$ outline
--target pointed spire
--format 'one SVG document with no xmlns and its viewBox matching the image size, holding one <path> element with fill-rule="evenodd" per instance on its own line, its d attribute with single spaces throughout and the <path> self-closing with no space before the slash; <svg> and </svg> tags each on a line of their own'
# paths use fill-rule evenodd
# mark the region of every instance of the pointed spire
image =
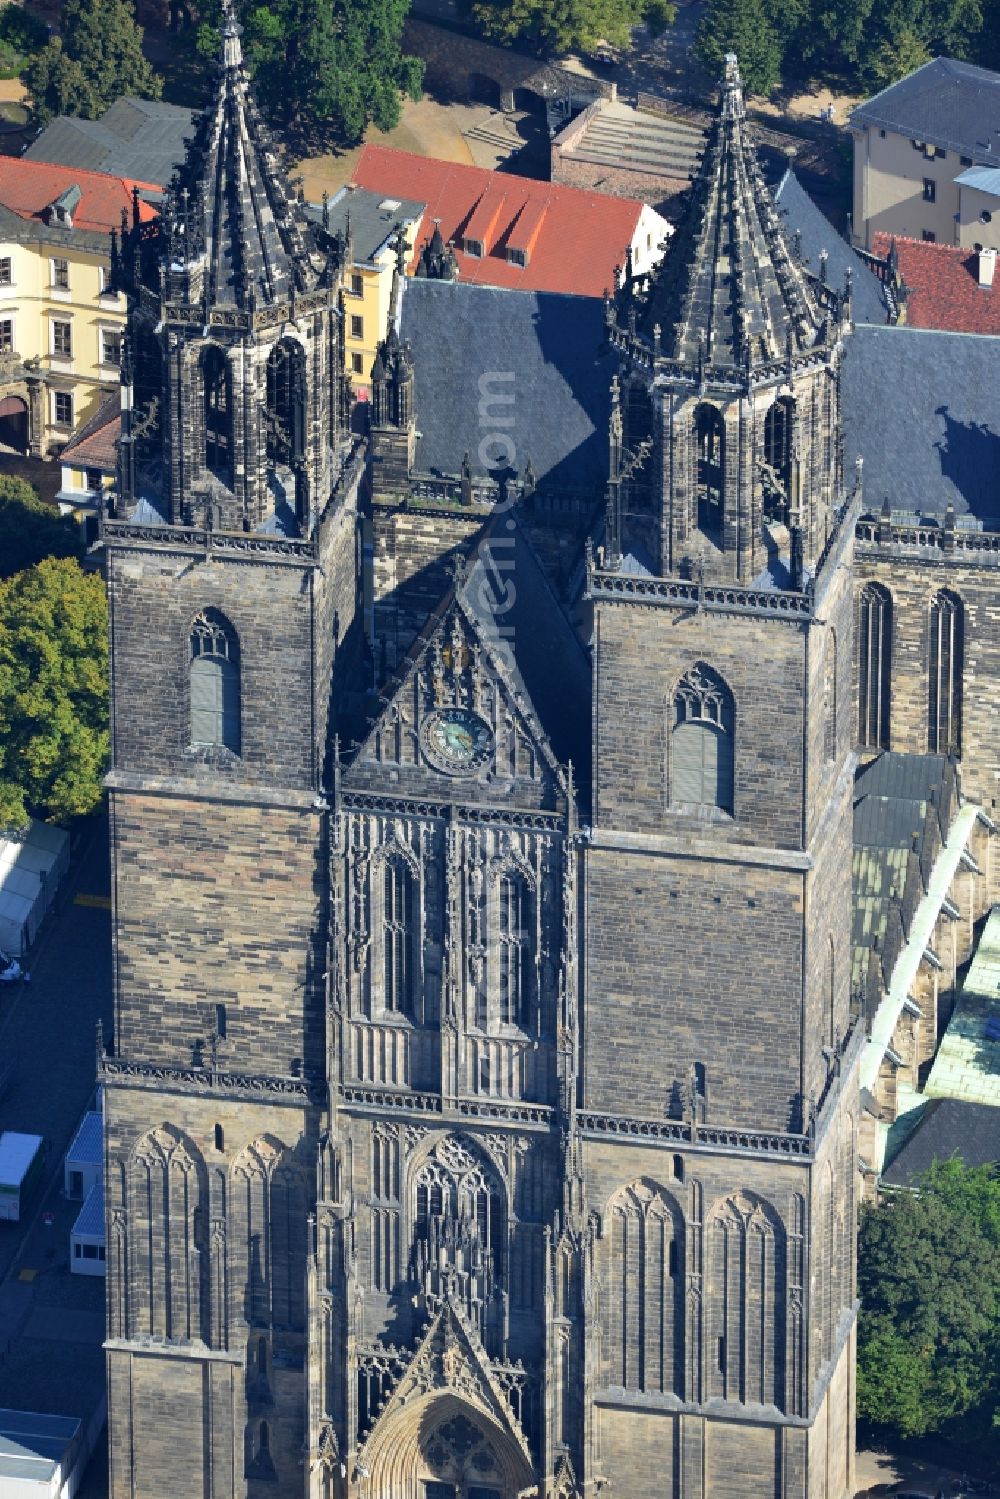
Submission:
<svg viewBox="0 0 1000 1499">
<path fill-rule="evenodd" d="M 640 331 L 648 338 L 654 325 L 660 324 L 662 357 L 694 366 L 745 372 L 758 364 L 783 360 L 789 332 L 797 351 L 811 348 L 823 337 L 824 319 L 819 292 L 786 241 L 781 219 L 765 181 L 750 137 L 737 58 L 729 53 L 720 85 L 720 104 L 683 221 L 653 280 Z"/>
<path fill-rule="evenodd" d="M 198 270 L 198 297 L 208 307 L 234 305 L 248 311 L 293 297 L 296 291 L 311 290 L 323 272 L 322 257 L 317 254 L 313 230 L 280 170 L 271 139 L 254 100 L 241 46 L 241 32 L 231 0 L 226 0 L 214 96 L 202 117 L 169 193 L 171 205 L 184 204 L 183 212 L 164 213 L 170 264 Z"/>
</svg>

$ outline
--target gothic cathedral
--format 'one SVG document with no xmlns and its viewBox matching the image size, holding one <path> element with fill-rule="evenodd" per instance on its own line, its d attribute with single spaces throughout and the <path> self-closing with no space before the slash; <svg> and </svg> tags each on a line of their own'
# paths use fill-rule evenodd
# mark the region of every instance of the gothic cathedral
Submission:
<svg viewBox="0 0 1000 1499">
<path fill-rule="evenodd" d="M 839 437 L 839 376 L 851 296 L 810 277 L 790 253 L 748 139 L 735 59 L 684 224 L 659 274 L 623 277 L 598 328 L 607 413 L 599 497 L 553 490 L 531 465 L 480 475 L 459 448 L 452 491 L 413 475 L 433 381 L 405 339 L 407 296 L 435 304 L 485 289 L 396 280 L 392 325 L 376 364 L 369 433 L 356 436 L 341 344 L 351 247 L 292 195 L 253 100 L 231 16 L 214 96 L 155 222 L 124 224 L 113 271 L 129 300 L 119 481 L 101 525 L 111 616 L 114 1033 L 99 1046 L 106 1126 L 110 1492 L 114 1499 L 274 1496 L 320 1499 L 846 1499 L 852 1494 L 856 1060 L 860 1035 L 849 992 L 854 482 L 845 483 Z"/>
</svg>

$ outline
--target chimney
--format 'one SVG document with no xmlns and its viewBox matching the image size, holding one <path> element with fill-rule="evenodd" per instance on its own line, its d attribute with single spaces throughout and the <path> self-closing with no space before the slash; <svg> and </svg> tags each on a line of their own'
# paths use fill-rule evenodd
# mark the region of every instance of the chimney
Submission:
<svg viewBox="0 0 1000 1499">
<path fill-rule="evenodd" d="M 993 285 L 997 255 L 997 251 L 994 247 L 978 251 L 978 283 L 980 287 L 988 289 Z"/>
</svg>

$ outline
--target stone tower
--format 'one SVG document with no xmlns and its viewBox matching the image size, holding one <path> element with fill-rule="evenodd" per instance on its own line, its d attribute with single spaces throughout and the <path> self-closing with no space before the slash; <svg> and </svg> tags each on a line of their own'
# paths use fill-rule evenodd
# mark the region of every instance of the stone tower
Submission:
<svg viewBox="0 0 1000 1499">
<path fill-rule="evenodd" d="M 585 945 L 578 1125 L 593 1235 L 589 1420 L 584 1429 L 586 1473 L 631 1496 L 852 1495 L 856 1061 L 861 1037 L 850 995 L 852 725 L 851 684 L 853 513 L 840 473 L 838 367 L 850 321 L 847 299 L 807 274 L 791 253 L 749 141 L 736 58 L 728 59 L 721 104 L 678 240 L 651 285 L 628 278 L 608 311 L 608 335 L 624 359 L 613 402 L 607 540 L 587 584 L 593 614 L 594 798 L 585 858 Z"/>
<path fill-rule="evenodd" d="M 307 1219 L 315 1199 L 315 1154 L 326 1116 L 327 841 L 322 788 L 332 706 L 355 658 L 356 502 L 361 459 L 345 426 L 338 247 L 288 195 L 275 153 L 249 94 L 236 23 L 229 17 L 214 95 L 155 224 L 124 224 L 114 271 L 129 300 L 118 493 L 101 525 L 111 614 L 113 750 L 109 781 L 114 893 L 114 1032 L 98 1058 L 105 1096 L 108 1247 L 108 1364 L 111 1494 L 125 1496 L 303 1493 Z"/>
</svg>

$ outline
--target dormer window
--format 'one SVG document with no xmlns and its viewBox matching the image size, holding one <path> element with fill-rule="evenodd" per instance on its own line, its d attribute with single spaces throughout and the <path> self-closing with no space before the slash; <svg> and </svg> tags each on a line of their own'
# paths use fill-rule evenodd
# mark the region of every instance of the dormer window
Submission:
<svg viewBox="0 0 1000 1499">
<path fill-rule="evenodd" d="M 507 256 L 509 264 L 510 263 L 523 268 L 527 266 L 528 262 L 528 256 L 527 251 L 522 248 L 508 247 Z"/>
<path fill-rule="evenodd" d="M 464 248 L 466 253 L 470 256 L 476 258 L 483 258 L 484 252 L 483 242 L 477 239 L 467 238 L 464 241 Z"/>
<path fill-rule="evenodd" d="M 79 187 L 74 185 L 67 189 L 47 207 L 45 216 L 48 223 L 72 229 L 73 225 L 73 213 L 78 205 L 82 195 Z"/>
</svg>

